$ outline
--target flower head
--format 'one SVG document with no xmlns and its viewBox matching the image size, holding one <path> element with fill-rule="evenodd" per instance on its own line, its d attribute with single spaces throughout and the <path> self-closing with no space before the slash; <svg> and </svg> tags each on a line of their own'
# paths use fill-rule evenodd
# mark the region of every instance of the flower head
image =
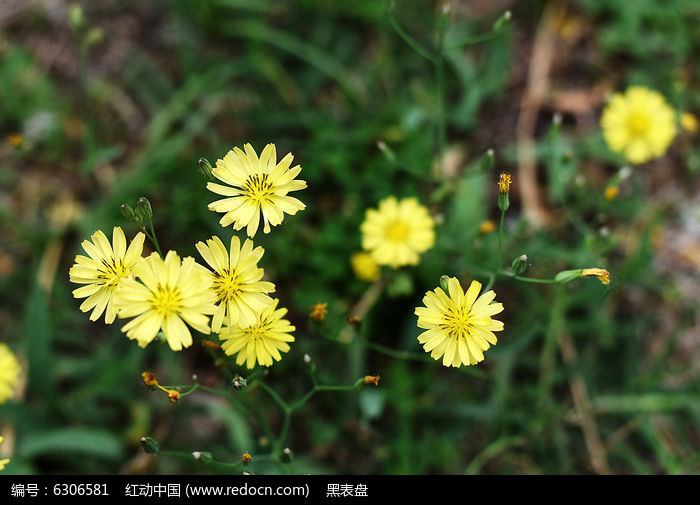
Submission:
<svg viewBox="0 0 700 505">
<path fill-rule="evenodd" d="M 117 296 L 118 318 L 134 318 L 125 324 L 121 330 L 130 339 L 136 339 L 140 348 L 148 345 L 156 336 L 162 330 L 172 350 L 177 351 L 192 344 L 192 337 L 187 325 L 204 334 L 210 334 L 209 319 L 207 315 L 214 314 L 216 296 L 211 287 L 211 281 L 200 268 L 196 268 L 194 259 L 190 257 L 182 259 L 173 251 L 169 251 L 164 260 L 155 252 L 138 263 L 134 268 L 134 274 L 141 282 L 131 279 L 126 279 L 121 283 Z"/>
<path fill-rule="evenodd" d="M 613 151 L 620 152 L 632 163 L 642 163 L 661 156 L 666 152 L 676 133 L 676 120 L 674 111 L 660 93 L 640 86 L 634 86 L 627 89 L 624 94 L 615 93 L 602 113 L 601 124 L 606 142 Z"/>
<path fill-rule="evenodd" d="M 480 224 L 479 229 L 479 233 L 486 235 L 492 233 L 496 228 L 496 224 L 491 220 L 485 220 Z"/>
<path fill-rule="evenodd" d="M 380 276 L 380 269 L 370 253 L 364 252 L 357 252 L 352 255 L 351 260 L 351 264 L 355 275 L 358 279 L 370 282 L 374 282 L 378 280 Z"/>
<path fill-rule="evenodd" d="M 687 131 L 693 133 L 697 131 L 700 124 L 697 117 L 693 114 L 689 112 L 683 112 L 680 116 L 679 122 L 682 128 Z"/>
<path fill-rule="evenodd" d="M 105 312 L 105 323 L 110 324 L 115 320 L 116 312 L 114 296 L 117 290 L 122 282 L 131 275 L 136 264 L 141 258 L 145 237 L 144 233 L 139 232 L 127 248 L 125 235 L 120 227 L 114 227 L 111 246 L 103 231 L 99 230 L 91 236 L 92 242 L 87 240 L 83 241 L 82 246 L 89 256 L 77 255 L 75 259 L 75 263 L 69 272 L 71 282 L 86 285 L 74 290 L 73 294 L 75 298 L 87 298 L 80 306 L 81 311 L 86 312 L 93 309 L 90 320 L 95 321 Z"/>
<path fill-rule="evenodd" d="M 498 184 L 499 194 L 508 194 L 511 182 L 511 177 L 509 174 L 501 173 L 499 179 Z"/>
<path fill-rule="evenodd" d="M 233 355 L 237 353 L 236 364 L 241 365 L 246 362 L 247 368 L 251 369 L 255 366 L 256 362 L 264 366 L 269 366 L 273 364 L 273 360 L 281 360 L 280 352 L 288 352 L 290 347 L 287 343 L 295 340 L 291 333 L 295 331 L 295 327 L 286 320 L 281 318 L 288 312 L 286 308 L 277 309 L 279 300 L 275 299 L 272 305 L 263 310 L 259 315 L 255 324 L 245 327 L 234 325 L 223 328 L 219 336 L 224 342 L 221 346 L 227 355 Z"/>
<path fill-rule="evenodd" d="M 373 376 L 368 376 L 365 376 L 363 380 L 363 384 L 367 385 L 372 384 L 375 386 L 379 385 L 380 376 L 379 375 Z"/>
<path fill-rule="evenodd" d="M 604 191 L 604 197 L 607 201 L 611 201 L 615 199 L 619 194 L 619 187 L 615 185 L 611 185 L 613 186 L 608 186 Z"/>
<path fill-rule="evenodd" d="M 610 284 L 610 275 L 608 270 L 599 268 L 588 268 L 586 269 L 582 269 L 581 274 L 582 277 L 593 276 L 597 277 L 601 282 L 602 284 L 606 285 L 606 286 Z"/>
<path fill-rule="evenodd" d="M 256 322 L 257 314 L 272 303 L 272 299 L 266 294 L 276 290 L 273 283 L 261 280 L 265 271 L 257 266 L 265 251 L 259 246 L 254 248 L 253 242 L 247 238 L 242 247 L 237 236 L 232 237 L 228 252 L 220 238 L 215 236 L 205 242 L 197 242 L 196 247 L 202 257 L 214 272 L 203 269 L 210 278 L 216 297 L 217 307 L 212 319 L 212 331 L 219 332 L 223 324 L 247 326 Z"/>
<path fill-rule="evenodd" d="M 361 226 L 363 249 L 369 251 L 376 263 L 380 265 L 388 265 L 394 268 L 406 265 L 417 265 L 420 259 L 420 255 L 432 247 L 435 239 L 434 222 L 426 207 L 422 206 L 416 198 L 407 198 L 399 201 L 392 196 L 380 201 L 378 209 L 368 209 L 364 221 Z"/>
<path fill-rule="evenodd" d="M 20 365 L 15 355 L 5 343 L 0 343 L 0 404 L 4 403 L 13 396 L 13 391 L 18 381 L 20 370 Z"/>
<path fill-rule="evenodd" d="M 146 385 L 151 387 L 155 387 L 159 385 L 157 379 L 156 374 L 152 372 L 147 371 L 143 371 L 145 372 L 142 372 L 142 377 Z"/>
<path fill-rule="evenodd" d="M 209 210 L 225 213 L 219 223 L 225 227 L 233 223 L 234 230 L 239 230 L 245 226 L 249 237 L 253 237 L 257 231 L 262 213 L 264 224 L 264 233 L 269 233 L 272 226 L 280 225 L 286 213 L 292 215 L 305 208 L 304 204 L 296 198 L 288 196 L 289 192 L 307 188 L 306 181 L 294 179 L 302 171 L 299 165 L 290 168 L 293 158 L 292 153 L 288 154 L 278 163 L 276 159 L 276 151 L 274 143 L 266 145 L 259 158 L 250 143 L 244 145 L 245 152 L 237 147 L 227 153 L 223 159 L 218 160 L 216 166 L 212 171 L 212 175 L 229 186 L 211 182 L 207 183 L 207 188 L 214 193 L 228 197 L 209 204 Z"/>
<path fill-rule="evenodd" d="M 497 341 L 494 331 L 502 331 L 504 327 L 502 322 L 490 317 L 503 311 L 502 303 L 492 303 L 496 295 L 492 290 L 480 295 L 481 283 L 473 281 L 465 294 L 457 278 L 451 277 L 448 281 L 448 294 L 440 286 L 433 291 L 428 291 L 423 299 L 425 306 L 416 308 L 415 313 L 418 317 L 418 327 L 427 330 L 417 337 L 426 352 L 431 352 L 431 357 L 437 360 L 441 358 L 444 366 L 461 367 L 476 364 L 484 359 L 483 352 L 487 350 L 491 344 L 495 345 Z"/>
<path fill-rule="evenodd" d="M 311 313 L 309 314 L 309 318 L 317 322 L 321 322 L 325 320 L 325 317 L 327 313 L 327 308 L 328 302 L 324 303 L 318 302 L 311 307 Z"/>
</svg>

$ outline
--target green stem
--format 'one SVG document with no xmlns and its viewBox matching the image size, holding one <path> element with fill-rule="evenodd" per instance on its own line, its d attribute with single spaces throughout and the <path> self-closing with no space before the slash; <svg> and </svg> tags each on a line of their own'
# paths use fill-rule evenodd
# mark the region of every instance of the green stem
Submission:
<svg viewBox="0 0 700 505">
<path fill-rule="evenodd" d="M 152 220 L 153 219 L 148 219 L 151 235 L 149 236 L 161 258 L 164 258 L 158 242 L 156 236 L 153 225 Z"/>
<path fill-rule="evenodd" d="M 505 210 L 502 209 L 501 212 L 499 225 L 498 238 L 499 251 L 498 258 L 498 263 L 497 270 L 503 267 L 503 263 L 503 244 L 502 246 L 503 238 L 503 228 L 504 222 Z"/>
<path fill-rule="evenodd" d="M 436 63 L 436 59 L 433 55 L 406 32 L 403 29 L 393 15 L 393 3 L 392 1 L 388 10 L 387 14 L 390 24 L 397 33 L 406 43 L 410 47 L 420 55 L 432 63 Z"/>
</svg>

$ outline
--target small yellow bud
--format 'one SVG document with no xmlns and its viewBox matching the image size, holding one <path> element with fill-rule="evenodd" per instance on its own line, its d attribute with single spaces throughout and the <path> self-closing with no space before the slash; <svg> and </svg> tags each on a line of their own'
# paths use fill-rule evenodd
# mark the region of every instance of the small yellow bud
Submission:
<svg viewBox="0 0 700 505">
<path fill-rule="evenodd" d="M 327 312 L 326 308 L 328 304 L 319 302 L 311 307 L 311 313 L 309 314 L 309 318 L 317 322 L 321 322 L 325 320 L 325 316 Z"/>
<path fill-rule="evenodd" d="M 589 268 L 587 269 L 583 269 L 581 275 L 582 277 L 593 276 L 597 277 L 604 285 L 610 285 L 610 276 L 609 272 L 605 269 L 597 268 Z"/>
<path fill-rule="evenodd" d="M 697 131 L 699 126 L 699 122 L 697 118 L 694 114 L 687 112 L 683 112 L 680 117 L 680 124 L 682 128 L 689 132 L 693 133 Z"/>
<path fill-rule="evenodd" d="M 508 194 L 511 182 L 511 176 L 505 173 L 501 173 L 498 183 L 499 194 Z"/>
<path fill-rule="evenodd" d="M 614 185 L 613 186 L 609 186 L 605 189 L 604 194 L 604 196 L 607 201 L 611 201 L 616 198 L 619 194 L 619 187 Z"/>
<path fill-rule="evenodd" d="M 180 399 L 180 394 L 178 391 L 174 390 L 169 390 L 167 391 L 169 399 L 172 403 L 178 403 Z"/>
<path fill-rule="evenodd" d="M 378 386 L 380 378 L 379 374 L 375 376 L 369 376 L 369 375 L 364 377 L 363 383 L 366 385 L 373 384 L 374 386 Z"/>
<path fill-rule="evenodd" d="M 247 453 L 247 452 L 243 454 L 241 458 L 243 464 L 245 465 L 249 464 L 252 460 L 251 454 Z"/>
<path fill-rule="evenodd" d="M 158 383 L 157 378 L 155 373 L 147 371 L 146 371 L 141 374 L 146 385 L 151 387 L 158 386 Z"/>
<path fill-rule="evenodd" d="M 483 235 L 489 234 L 495 231 L 496 227 L 496 225 L 494 221 L 490 220 L 484 220 L 479 227 L 479 232 Z"/>
</svg>

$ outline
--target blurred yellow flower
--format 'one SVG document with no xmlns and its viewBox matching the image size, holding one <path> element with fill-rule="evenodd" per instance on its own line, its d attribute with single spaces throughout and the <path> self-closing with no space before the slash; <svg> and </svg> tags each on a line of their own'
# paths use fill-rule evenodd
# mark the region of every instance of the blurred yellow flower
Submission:
<svg viewBox="0 0 700 505">
<path fill-rule="evenodd" d="M 256 363 L 265 366 L 271 366 L 275 360 L 281 360 L 280 352 L 288 352 L 290 347 L 287 343 L 295 340 L 291 333 L 295 331 L 295 327 L 286 320 L 281 318 L 288 312 L 286 308 L 277 309 L 279 300 L 275 299 L 272 304 L 260 313 L 256 322 L 252 325 L 245 328 L 237 325 L 228 326 L 223 328 L 219 336 L 223 342 L 222 347 L 226 355 L 233 355 L 237 353 L 236 364 L 241 365 L 245 362 L 248 369 L 253 369 Z"/>
<path fill-rule="evenodd" d="M 581 274 L 582 277 L 593 276 L 597 277 L 604 285 L 610 285 L 610 276 L 609 272 L 605 269 L 597 268 L 588 268 L 586 269 L 582 269 Z"/>
<path fill-rule="evenodd" d="M 177 351 L 192 344 L 192 337 L 187 324 L 203 334 L 211 333 L 208 315 L 214 314 L 216 295 L 211 286 L 210 278 L 202 271 L 203 267 L 196 268 L 194 258 L 186 257 L 182 261 L 174 251 L 169 251 L 164 260 L 155 252 L 140 261 L 134 268 L 134 274 L 141 282 L 129 278 L 122 281 L 118 290 L 116 300 L 119 318 L 134 318 L 125 324 L 121 330 L 130 339 L 136 339 L 140 347 L 146 347 L 155 337 L 162 330 L 171 349 Z"/>
<path fill-rule="evenodd" d="M 136 235 L 127 249 L 125 235 L 121 228 L 114 226 L 111 245 L 103 232 L 99 230 L 91 236 L 92 242 L 87 240 L 83 241 L 82 246 L 89 256 L 77 255 L 73 267 L 69 270 L 70 282 L 86 285 L 74 290 L 72 295 L 76 298 L 87 298 L 80 306 L 81 311 L 86 312 L 93 308 L 90 320 L 95 321 L 105 312 L 105 322 L 110 325 L 114 320 L 116 315 L 115 300 L 115 293 L 122 282 L 133 273 L 134 266 L 141 258 L 145 236 L 141 231 Z"/>
<path fill-rule="evenodd" d="M 0 459 L 0 471 L 4 470 L 6 465 L 12 461 L 8 458 L 3 458 L 5 459 Z M 2 445 L 4 441 L 4 437 L 2 436 L 0 436 L 0 445 Z"/>
<path fill-rule="evenodd" d="M 225 157 L 217 161 L 216 166 L 212 171 L 212 175 L 229 186 L 211 182 L 207 183 L 207 188 L 214 193 L 228 197 L 209 204 L 208 208 L 213 211 L 224 213 L 219 223 L 225 227 L 233 223 L 234 230 L 239 230 L 246 226 L 248 237 L 253 237 L 258 229 L 261 212 L 264 220 L 264 233 L 269 233 L 272 226 L 280 225 L 286 213 L 292 215 L 305 208 L 304 204 L 296 198 L 286 195 L 290 192 L 307 188 L 306 181 L 294 179 L 302 170 L 299 165 L 289 168 L 294 157 L 290 152 L 277 164 L 275 144 L 269 144 L 264 148 L 259 158 L 250 143 L 244 145 L 245 152 L 237 147 L 227 153 Z"/>
<path fill-rule="evenodd" d="M 687 112 L 683 112 L 680 117 L 680 124 L 682 128 L 689 132 L 693 133 L 697 131 L 699 126 L 699 122 L 697 118 L 694 114 Z"/>
<path fill-rule="evenodd" d="M 380 268 L 372 257 L 372 255 L 366 252 L 356 252 L 351 257 L 351 264 L 355 275 L 358 279 L 370 282 L 374 282 L 378 280 L 380 276 Z"/>
<path fill-rule="evenodd" d="M 212 287 L 216 295 L 217 308 L 212 318 L 212 331 L 219 332 L 224 321 L 227 325 L 238 324 L 244 326 L 253 324 L 260 312 L 272 303 L 272 299 L 266 294 L 275 291 L 274 283 L 261 280 L 265 271 L 257 266 L 265 251 L 259 246 L 254 248 L 252 240 L 246 239 L 242 247 L 238 237 L 232 236 L 229 252 L 218 237 L 215 236 L 205 242 L 197 242 L 196 247 L 202 257 L 214 271 L 213 273 L 205 269 L 207 274 L 211 277 Z"/>
<path fill-rule="evenodd" d="M 311 307 L 311 313 L 309 314 L 309 318 L 315 321 L 320 322 L 324 321 L 327 313 L 327 308 L 328 302 L 324 303 L 318 302 Z"/>
<path fill-rule="evenodd" d="M 490 317 L 503 311 L 503 305 L 499 303 L 492 303 L 496 294 L 491 290 L 479 296 L 482 284 L 474 280 L 465 294 L 457 278 L 451 277 L 448 281 L 448 295 L 440 286 L 433 291 L 428 291 L 423 299 L 425 306 L 416 308 L 415 313 L 418 317 L 418 327 L 427 330 L 417 337 L 426 352 L 431 352 L 431 357 L 436 360 L 442 358 L 443 365 L 457 367 L 476 364 L 484 359 L 483 351 L 487 350 L 491 344 L 495 345 L 497 341 L 494 331 L 501 331 L 505 328 L 502 322 Z"/>
<path fill-rule="evenodd" d="M 496 228 L 496 224 L 491 220 L 484 220 L 479 227 L 479 232 L 484 235 L 492 233 Z"/>
<path fill-rule="evenodd" d="M 639 86 L 634 86 L 627 89 L 624 94 L 615 93 L 612 97 L 602 113 L 601 124 L 606 142 L 613 151 L 620 152 L 632 163 L 642 163 L 661 156 L 665 153 L 675 136 L 676 132 L 676 121 L 674 111 L 661 94 L 655 91 Z"/>
<path fill-rule="evenodd" d="M 18 381 L 20 370 L 20 365 L 15 355 L 10 349 L 8 345 L 4 343 L 0 343 L 0 404 L 4 403 L 13 396 L 15 387 Z"/>
<path fill-rule="evenodd" d="M 619 187 L 614 185 L 612 186 L 607 186 L 604 192 L 604 197 L 607 201 L 611 201 L 616 198 L 619 194 Z"/>
<path fill-rule="evenodd" d="M 420 259 L 420 255 L 432 247 L 435 239 L 434 220 L 430 215 L 427 208 L 421 205 L 416 198 L 408 198 L 398 201 L 393 195 L 379 202 L 378 209 L 367 209 L 364 221 L 361 226 L 362 238 L 362 248 L 369 252 L 378 265 L 387 265 L 396 268 L 406 265 L 417 265 Z"/>
</svg>

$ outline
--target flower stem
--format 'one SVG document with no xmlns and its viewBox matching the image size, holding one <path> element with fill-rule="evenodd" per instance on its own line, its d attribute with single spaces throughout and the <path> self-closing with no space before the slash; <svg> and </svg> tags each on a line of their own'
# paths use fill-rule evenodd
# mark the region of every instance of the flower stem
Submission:
<svg viewBox="0 0 700 505">
<path fill-rule="evenodd" d="M 498 245 L 499 249 L 498 258 L 498 264 L 497 269 L 500 269 L 503 265 L 503 227 L 504 223 L 505 209 L 501 209 L 501 213 L 500 218 L 498 236 Z"/>
<path fill-rule="evenodd" d="M 162 258 L 164 258 L 158 242 L 156 236 L 154 229 L 153 224 L 151 219 L 148 219 L 148 221 L 151 233 L 149 237 L 154 245 L 154 246 L 161 257 Z"/>
</svg>

